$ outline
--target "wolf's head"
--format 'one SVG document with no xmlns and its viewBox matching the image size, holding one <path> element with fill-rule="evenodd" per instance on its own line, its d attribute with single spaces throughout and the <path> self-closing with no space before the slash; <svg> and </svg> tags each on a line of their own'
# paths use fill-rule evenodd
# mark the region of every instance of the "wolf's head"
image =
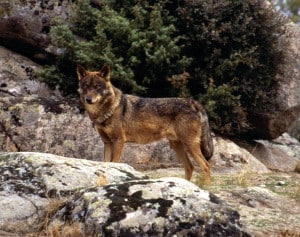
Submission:
<svg viewBox="0 0 300 237">
<path fill-rule="evenodd" d="M 88 71 L 82 66 L 78 65 L 77 68 L 77 74 L 79 82 L 79 87 L 78 91 L 80 95 L 82 101 L 84 105 L 102 105 L 106 103 L 111 97 L 114 97 L 114 92 L 111 85 L 110 80 L 110 66 L 103 66 L 101 70 L 92 72 Z"/>
</svg>

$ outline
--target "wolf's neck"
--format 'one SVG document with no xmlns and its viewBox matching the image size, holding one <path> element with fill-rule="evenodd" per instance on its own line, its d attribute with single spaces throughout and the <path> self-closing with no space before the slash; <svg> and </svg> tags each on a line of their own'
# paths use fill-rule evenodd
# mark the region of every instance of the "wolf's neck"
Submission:
<svg viewBox="0 0 300 237">
<path fill-rule="evenodd" d="M 114 95 L 112 99 L 111 100 L 103 101 L 105 102 L 93 112 L 95 113 L 89 113 L 91 119 L 95 122 L 99 124 L 101 124 L 110 118 L 114 113 L 117 107 L 119 106 L 122 94 L 122 92 L 118 89 L 114 87 L 113 89 L 114 93 Z"/>
</svg>

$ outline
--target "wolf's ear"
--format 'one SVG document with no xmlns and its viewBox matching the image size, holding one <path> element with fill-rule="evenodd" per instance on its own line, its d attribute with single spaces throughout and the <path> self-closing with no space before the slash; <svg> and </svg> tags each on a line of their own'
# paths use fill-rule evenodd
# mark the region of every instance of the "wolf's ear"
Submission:
<svg viewBox="0 0 300 237">
<path fill-rule="evenodd" d="M 88 72 L 83 66 L 79 65 L 77 65 L 77 73 L 78 79 L 79 81 L 85 77 L 88 73 Z"/>
<path fill-rule="evenodd" d="M 104 78 L 106 81 L 110 81 L 110 66 L 106 65 L 104 66 L 103 66 L 101 70 L 99 72 L 100 77 Z"/>
</svg>

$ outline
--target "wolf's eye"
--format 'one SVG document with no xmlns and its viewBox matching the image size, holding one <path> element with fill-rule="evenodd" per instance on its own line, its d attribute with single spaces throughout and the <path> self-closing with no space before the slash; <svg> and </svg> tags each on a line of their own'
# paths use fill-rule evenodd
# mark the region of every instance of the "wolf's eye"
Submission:
<svg viewBox="0 0 300 237">
<path fill-rule="evenodd" d="M 87 89 L 88 85 L 87 87 L 87 84 L 82 84 L 81 87 L 83 89 Z"/>
</svg>

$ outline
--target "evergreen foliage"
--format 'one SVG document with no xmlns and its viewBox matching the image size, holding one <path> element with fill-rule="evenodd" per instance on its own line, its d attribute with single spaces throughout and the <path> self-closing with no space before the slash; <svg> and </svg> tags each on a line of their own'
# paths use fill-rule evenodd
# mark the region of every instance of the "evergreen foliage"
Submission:
<svg viewBox="0 0 300 237">
<path fill-rule="evenodd" d="M 170 80 L 176 75 L 180 76 L 192 60 L 181 54 L 181 49 L 178 43 L 180 36 L 174 37 L 175 27 L 172 22 L 173 18 L 169 16 L 163 6 L 159 1 L 151 5 L 146 1 L 139 1 L 135 4 L 128 1 L 103 1 L 103 6 L 101 10 L 96 9 L 91 7 L 88 0 L 78 0 L 68 23 L 55 22 L 50 32 L 54 43 L 59 47 L 63 49 L 63 53 L 56 67 L 65 72 L 61 66 L 67 61 L 73 65 L 71 68 L 76 64 L 81 64 L 92 70 L 98 70 L 104 64 L 112 65 L 112 77 L 115 83 L 124 90 L 131 93 L 141 93 L 145 94 L 147 89 L 148 94 L 152 96 L 175 96 L 182 91 L 187 91 L 183 83 L 181 87 L 171 88 Z"/>
<path fill-rule="evenodd" d="M 184 36 L 182 44 L 186 45 L 183 54 L 194 59 L 188 70 L 192 77 L 189 86 L 193 95 L 199 95 L 209 114 L 214 128 L 224 133 L 241 134 L 247 131 L 252 122 L 248 112 L 261 113 L 267 110 L 274 109 L 276 87 L 279 79 L 275 77 L 278 65 L 282 62 L 284 55 L 283 50 L 277 45 L 278 39 L 284 32 L 283 25 L 286 20 L 263 1 L 257 0 L 228 0 L 212 1 L 208 0 L 194 1 L 181 1 L 182 6 L 176 11 L 178 22 L 177 27 Z"/>
<path fill-rule="evenodd" d="M 218 1 L 202 0 L 186 0 L 170 1 L 148 0 L 144 1 L 132 0 L 119 1 L 103 0 L 100 10 L 92 6 L 89 0 L 77 0 L 74 5 L 74 10 L 68 22 L 54 22 L 50 32 L 53 41 L 62 51 L 56 65 L 46 68 L 41 78 L 45 81 L 53 84 L 57 83 L 66 93 L 76 92 L 77 83 L 75 74 L 75 64 L 81 64 L 92 70 L 97 70 L 104 64 L 109 64 L 112 68 L 113 83 L 122 88 L 123 91 L 155 97 L 176 96 L 193 97 L 201 100 L 209 115 L 212 127 L 219 132 L 227 134 L 244 134 L 251 125 L 251 115 L 249 111 L 259 113 L 272 108 L 277 84 L 279 79 L 275 77 L 278 65 L 283 61 L 283 52 L 277 45 L 278 38 L 284 33 L 283 25 L 286 21 L 263 1 L 257 0 L 222 0 Z"/>
</svg>

